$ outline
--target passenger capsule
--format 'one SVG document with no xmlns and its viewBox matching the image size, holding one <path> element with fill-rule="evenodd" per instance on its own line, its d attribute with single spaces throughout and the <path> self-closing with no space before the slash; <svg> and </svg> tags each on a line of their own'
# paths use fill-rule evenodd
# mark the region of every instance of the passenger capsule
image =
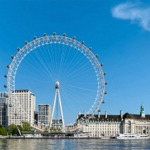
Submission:
<svg viewBox="0 0 150 150">
<path fill-rule="evenodd" d="M 89 47 L 89 50 L 92 51 L 92 47 Z"/>
<path fill-rule="evenodd" d="M 43 37 L 47 36 L 46 32 L 45 34 L 44 32 Z"/>
<path fill-rule="evenodd" d="M 9 107 L 12 107 L 14 105 L 10 104 L 9 103 Z"/>
<path fill-rule="evenodd" d="M 7 78 L 7 75 L 4 75 L 5 78 Z"/>
<path fill-rule="evenodd" d="M 81 44 L 84 45 L 84 41 L 82 41 Z"/>
<path fill-rule="evenodd" d="M 95 57 L 98 58 L 98 54 L 96 54 Z"/>
<path fill-rule="evenodd" d="M 18 47 L 17 50 L 18 52 L 22 49 Z"/>
<path fill-rule="evenodd" d="M 25 45 L 29 44 L 27 43 L 29 42 L 25 41 Z"/>
<path fill-rule="evenodd" d="M 4 88 L 7 88 L 7 85 L 4 85 Z"/>
<path fill-rule="evenodd" d="M 100 108 L 99 110 L 98 108 L 98 112 L 101 112 Z"/>
<path fill-rule="evenodd" d="M 63 33 L 63 37 L 66 37 L 66 33 Z"/>
<path fill-rule="evenodd" d="M 74 40 L 77 38 L 74 36 L 71 38 Z"/>
<path fill-rule="evenodd" d="M 35 35 L 33 39 L 36 40 L 37 38 Z"/>
<path fill-rule="evenodd" d="M 55 33 L 54 31 L 53 36 L 56 36 L 56 32 Z"/>
<path fill-rule="evenodd" d="M 12 61 L 14 58 L 14 56 L 11 56 Z"/>
</svg>

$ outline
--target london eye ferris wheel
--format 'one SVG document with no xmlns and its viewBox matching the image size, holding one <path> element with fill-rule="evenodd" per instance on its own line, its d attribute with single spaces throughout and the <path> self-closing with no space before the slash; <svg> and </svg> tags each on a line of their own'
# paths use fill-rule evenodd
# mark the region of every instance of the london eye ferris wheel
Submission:
<svg viewBox="0 0 150 150">
<path fill-rule="evenodd" d="M 64 116 L 68 118 L 71 117 L 71 113 L 73 113 L 75 117 L 79 111 L 80 112 L 84 111 L 88 114 L 93 114 L 97 112 L 100 108 L 101 103 L 104 103 L 104 94 L 106 94 L 105 87 L 106 83 L 104 78 L 105 74 L 102 69 L 102 65 L 99 61 L 98 55 L 96 55 L 92 52 L 92 48 L 89 48 L 85 46 L 84 42 L 77 41 L 75 37 L 71 38 L 67 37 L 66 34 L 58 35 L 55 32 L 53 35 L 49 35 L 45 34 L 40 38 L 34 37 L 33 41 L 29 42 L 25 42 L 25 44 L 22 48 L 18 48 L 18 51 L 16 55 L 12 57 L 12 61 L 9 66 L 8 64 L 7 85 L 8 92 L 9 96 L 15 89 L 24 88 L 29 89 L 34 92 L 37 97 L 37 103 L 52 103 L 54 95 L 54 85 L 56 81 L 59 81 L 61 85 L 61 97 L 63 106 Z M 8 105 L 13 105 L 14 101 L 9 97 Z"/>
</svg>

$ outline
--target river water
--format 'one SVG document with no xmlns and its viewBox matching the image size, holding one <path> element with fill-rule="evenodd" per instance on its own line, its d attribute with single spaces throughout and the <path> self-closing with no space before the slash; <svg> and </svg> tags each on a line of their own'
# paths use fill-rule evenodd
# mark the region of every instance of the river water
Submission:
<svg viewBox="0 0 150 150">
<path fill-rule="evenodd" d="M 121 140 L 111 139 L 107 140 L 97 139 L 0 139 L 0 150 L 150 150 L 150 140 Z"/>
</svg>

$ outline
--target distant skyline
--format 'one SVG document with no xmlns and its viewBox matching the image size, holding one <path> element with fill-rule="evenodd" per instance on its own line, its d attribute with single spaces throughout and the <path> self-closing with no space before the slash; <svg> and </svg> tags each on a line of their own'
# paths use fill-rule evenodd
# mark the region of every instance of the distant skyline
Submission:
<svg viewBox="0 0 150 150">
<path fill-rule="evenodd" d="M 140 107 L 142 103 L 144 105 L 146 114 L 150 114 L 149 106 L 150 104 L 150 69 L 149 71 L 150 62 L 150 1 L 144 0 L 127 0 L 129 1 L 121 0 L 92 0 L 94 1 L 86 0 L 43 0 L 45 1 L 37 0 L 38 1 L 33 0 L 9 1 L 0 1 L 0 69 L 0 91 L 7 91 L 3 86 L 7 82 L 4 76 L 8 72 L 6 66 L 11 63 L 11 56 L 17 54 L 17 47 L 23 47 L 25 41 L 32 41 L 33 37 L 35 36 L 39 37 L 46 33 L 50 35 L 54 32 L 61 34 L 65 33 L 70 37 L 76 36 L 78 41 L 84 41 L 86 46 L 88 47 L 92 46 L 94 53 L 99 55 L 100 62 L 104 64 L 103 69 L 107 74 L 105 78 L 108 84 L 106 87 L 107 94 L 104 98 L 106 103 L 101 108 L 103 114 L 106 109 L 108 114 L 118 114 L 120 110 L 131 113 L 140 113 Z M 19 73 L 16 79 L 19 80 Z M 24 69 L 20 67 L 20 71 Z M 43 102 L 39 101 L 38 104 Z M 27 62 L 28 59 L 23 62 Z"/>
</svg>

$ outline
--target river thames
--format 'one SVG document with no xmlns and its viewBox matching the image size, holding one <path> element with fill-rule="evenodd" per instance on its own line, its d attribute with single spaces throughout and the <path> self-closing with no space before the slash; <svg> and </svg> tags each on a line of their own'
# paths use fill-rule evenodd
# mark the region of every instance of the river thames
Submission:
<svg viewBox="0 0 150 150">
<path fill-rule="evenodd" d="M 150 150 L 150 140 L 121 140 L 111 139 L 107 140 L 99 139 L 0 139 L 0 150 L 101 150 L 107 150 L 111 149 L 118 150 Z"/>
</svg>

